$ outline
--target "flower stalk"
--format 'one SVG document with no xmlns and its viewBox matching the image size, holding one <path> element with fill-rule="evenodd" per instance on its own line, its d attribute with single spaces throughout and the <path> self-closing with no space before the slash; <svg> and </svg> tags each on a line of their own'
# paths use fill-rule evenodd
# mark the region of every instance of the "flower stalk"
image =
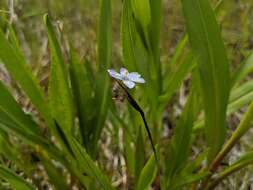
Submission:
<svg viewBox="0 0 253 190">
<path fill-rule="evenodd" d="M 153 153 L 154 151 L 154 156 L 158 167 L 159 165 L 158 158 L 155 148 L 151 133 L 148 126 L 145 116 L 144 112 L 143 111 L 136 101 L 134 99 L 130 94 L 126 88 L 126 87 L 121 84 L 122 83 L 117 80 L 116 80 L 117 82 L 124 91 L 126 95 L 128 101 L 133 108 L 140 113 L 141 116 L 144 123 L 145 128 L 147 132 L 148 136 L 149 139 L 152 147 Z"/>
</svg>

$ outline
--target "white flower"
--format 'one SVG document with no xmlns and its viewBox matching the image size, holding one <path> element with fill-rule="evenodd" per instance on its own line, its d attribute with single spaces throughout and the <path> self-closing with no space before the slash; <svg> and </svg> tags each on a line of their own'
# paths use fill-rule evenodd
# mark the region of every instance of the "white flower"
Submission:
<svg viewBox="0 0 253 190">
<path fill-rule="evenodd" d="M 110 76 L 114 78 L 122 81 L 128 88 L 132 89 L 135 85 L 135 83 L 145 83 L 145 81 L 141 76 L 139 73 L 135 72 L 131 72 L 129 73 L 127 69 L 123 68 L 121 68 L 119 73 L 112 69 L 109 69 L 108 72 L 110 75 Z"/>
</svg>

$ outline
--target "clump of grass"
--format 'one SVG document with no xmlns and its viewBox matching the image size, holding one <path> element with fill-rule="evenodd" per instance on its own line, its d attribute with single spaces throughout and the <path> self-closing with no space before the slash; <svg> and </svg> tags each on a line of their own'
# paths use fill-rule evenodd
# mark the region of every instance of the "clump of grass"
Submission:
<svg viewBox="0 0 253 190">
<path fill-rule="evenodd" d="M 23 19 L 40 18 L 44 10 L 24 15 L 16 15 L 14 4 L 0 3 L 0 7 L 10 7 L 0 12 L 0 62 L 6 71 L 4 76 L 5 80 L 0 82 L 0 176 L 3 188 L 32 189 L 39 187 L 38 179 L 34 177 L 38 170 L 43 173 L 43 178 L 53 189 L 69 189 L 74 187 L 80 189 L 132 189 L 143 190 L 151 187 L 165 189 L 214 189 L 234 173 L 253 163 L 253 155 L 250 148 L 234 160 L 224 164 L 224 160 L 231 160 L 231 151 L 245 134 L 250 130 L 252 117 L 252 82 L 248 75 L 252 70 L 252 49 L 248 43 L 240 50 L 246 58 L 242 60 L 232 53 L 235 49 L 228 44 L 231 34 L 222 33 L 219 23 L 226 28 L 225 13 L 233 3 L 218 1 L 214 9 L 208 0 L 181 0 L 181 11 L 186 30 L 180 40 L 164 38 L 164 27 L 168 23 L 163 17 L 164 3 L 160 0 L 125 0 L 112 5 L 111 0 L 99 0 L 99 7 L 88 1 L 78 1 L 74 3 L 81 5 L 85 4 L 96 9 L 93 14 L 99 13 L 97 23 L 97 33 L 87 34 L 95 37 L 89 41 L 84 58 L 80 58 L 79 52 L 75 50 L 77 40 L 67 32 L 72 30 L 71 23 L 65 24 L 64 20 L 70 16 L 69 12 L 62 14 L 64 4 L 69 5 L 67 1 L 51 4 L 47 1 L 41 3 L 41 8 L 49 6 L 43 3 L 47 2 L 54 8 L 48 11 L 52 15 L 57 13 L 63 16 L 60 22 L 52 19 L 48 14 L 44 14 L 44 28 L 47 32 L 47 36 L 39 35 L 40 41 L 44 41 L 43 55 L 39 61 L 35 58 L 41 53 L 37 46 L 33 44 L 32 35 L 24 35 L 19 25 Z M 116 60 L 130 70 L 137 71 L 145 78 L 146 84 L 129 91 L 123 84 L 119 83 L 130 104 L 114 104 L 111 100 L 111 85 L 107 71 Z M 249 8 L 241 18 L 244 28 L 243 38 L 246 42 L 249 37 L 247 25 L 251 17 Z M 172 133 L 164 135 L 164 115 L 169 118 L 175 116 L 172 121 Z M 248 106 L 238 119 L 233 132 L 229 127 L 229 118 Z M 162 47 L 167 47 L 172 45 L 173 53 L 169 58 Z M 238 68 L 230 62 L 239 60 L 243 63 Z M 27 43 L 35 47 L 31 55 L 27 49 Z M 45 60 L 50 61 L 44 67 L 37 63 Z M 113 171 L 104 162 L 113 162 Z M 181 90 L 179 98 L 175 98 L 181 86 Z M 40 21 L 35 25 L 41 30 Z M 121 45 L 115 40 L 120 37 Z M 88 10 L 82 10 L 83 6 L 79 6 L 80 12 Z M 115 10 L 120 16 L 115 18 Z M 103 160 L 103 155 L 111 160 Z M 177 108 L 176 114 L 171 107 Z M 116 154 L 116 158 L 107 154 Z M 39 80 L 42 72 L 43 80 Z M 17 90 L 12 91 L 14 85 Z M 172 102 L 179 99 L 179 103 Z M 27 104 L 32 109 L 27 109 Z M 20 96 L 26 103 L 20 100 Z M 222 186 L 228 186 L 227 182 Z M 170 112 L 166 111 L 169 106 Z"/>
</svg>

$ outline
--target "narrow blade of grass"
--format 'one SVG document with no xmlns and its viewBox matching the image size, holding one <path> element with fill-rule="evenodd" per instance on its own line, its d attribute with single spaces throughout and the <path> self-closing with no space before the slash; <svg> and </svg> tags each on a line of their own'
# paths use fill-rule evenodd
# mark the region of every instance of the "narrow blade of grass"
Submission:
<svg viewBox="0 0 253 190">
<path fill-rule="evenodd" d="M 4 113 L 22 128 L 22 129 L 30 131 L 34 133 L 35 134 L 39 134 L 40 132 L 39 128 L 38 127 L 34 121 L 32 119 L 30 115 L 30 117 L 24 113 L 20 106 L 17 103 L 8 90 L 2 83 L 0 80 L 0 111 Z"/>
<path fill-rule="evenodd" d="M 212 182 L 210 183 L 206 189 L 209 190 L 213 189 L 224 179 L 235 172 L 237 172 L 241 169 L 242 169 L 247 166 L 251 164 L 253 164 L 253 151 L 249 151 L 251 152 L 246 153 L 242 156 L 236 161 L 228 167 L 219 173 L 217 178 Z"/>
<path fill-rule="evenodd" d="M 248 107 L 247 111 L 246 112 L 243 116 L 241 120 L 239 125 L 225 144 L 222 149 L 215 158 L 212 162 L 210 166 L 210 171 L 215 172 L 218 168 L 221 162 L 224 158 L 234 146 L 238 141 L 251 127 L 250 123 L 251 123 L 253 116 L 253 100 Z"/>
<path fill-rule="evenodd" d="M 88 144 L 89 132 L 89 126 L 92 125 L 90 122 L 95 115 L 95 111 L 93 108 L 94 102 L 92 96 L 93 90 L 90 82 L 88 78 L 87 70 L 86 70 L 84 65 L 80 62 L 76 53 L 71 47 L 70 52 L 71 56 L 70 57 L 70 67 L 69 67 L 71 82 L 74 99 L 75 103 L 75 107 L 77 108 L 77 113 L 79 120 L 80 130 L 83 142 L 86 148 L 87 148 Z M 84 64 L 88 64 L 90 63 L 86 63 Z"/>
<path fill-rule="evenodd" d="M 148 189 L 154 180 L 157 172 L 157 165 L 155 160 L 154 153 L 149 159 L 144 167 L 141 171 L 137 186 L 136 190 L 143 190 Z"/>
<path fill-rule="evenodd" d="M 164 85 L 164 95 L 163 93 L 160 97 L 159 95 L 159 100 L 162 107 L 163 109 L 177 89 L 179 88 L 182 83 L 182 82 L 190 72 L 196 65 L 196 62 L 192 54 L 190 53 L 188 53 L 179 64 L 174 66 L 173 70 L 170 73 L 169 72 L 167 78 L 165 75 L 165 81 L 166 81 Z"/>
<path fill-rule="evenodd" d="M 44 21 L 47 28 L 48 35 L 51 54 L 51 69 L 49 85 L 49 101 L 52 115 L 64 132 L 70 134 L 73 124 L 74 117 L 73 116 L 73 103 L 68 82 L 68 77 L 66 68 L 63 57 L 57 37 L 52 24 L 50 20 L 48 15 L 44 15 Z"/>
<path fill-rule="evenodd" d="M 191 138 L 191 134 L 194 120 L 197 115 L 198 111 L 197 103 L 197 95 L 193 93 L 194 89 L 195 88 L 191 88 L 191 93 L 188 99 L 182 114 L 176 126 L 174 136 L 172 137 L 170 145 L 169 144 L 168 156 L 166 159 L 166 177 L 169 178 L 168 182 L 173 179 L 174 175 L 182 169 L 184 165 L 185 165 L 187 160 L 190 147 Z"/>
<path fill-rule="evenodd" d="M 123 7 L 121 21 L 121 40 L 122 48 L 123 60 L 123 64 L 131 71 L 137 70 L 136 69 L 135 51 L 134 42 L 135 38 L 134 29 L 134 21 L 132 15 L 133 13 L 131 7 L 131 1 L 126 1 L 124 0 L 123 3 Z"/>
<path fill-rule="evenodd" d="M 98 59 L 98 69 L 96 81 L 96 89 L 95 96 L 96 102 L 97 118 L 95 119 L 94 138 L 94 145 L 97 146 L 97 142 L 99 138 L 106 118 L 108 110 L 108 106 L 110 97 L 109 84 L 109 79 L 107 71 L 111 64 L 112 38 L 112 26 L 111 21 L 112 23 L 111 6 L 111 0 L 100 0 L 100 10 L 98 30 L 98 49 L 97 53 Z"/>
<path fill-rule="evenodd" d="M 182 0 L 183 10 L 186 21 L 186 25 L 192 50 L 197 60 L 201 81 L 205 115 L 205 124 L 207 144 L 210 149 L 208 160 L 209 163 L 216 155 L 224 142 L 226 131 L 225 119 L 230 87 L 229 70 L 229 66 L 223 42 L 221 38 L 219 27 L 216 20 L 215 15 L 208 0 Z"/>
<path fill-rule="evenodd" d="M 8 71 L 15 80 L 21 87 L 34 105 L 42 115 L 47 122 L 48 123 L 50 123 L 51 119 L 47 102 L 46 102 L 44 93 L 43 93 L 38 81 L 35 78 L 32 73 L 31 69 L 27 64 L 24 58 L 24 57 L 19 49 L 17 49 L 17 46 L 12 46 L 5 37 L 2 31 L 0 29 L 0 59 L 7 69 Z"/>
<path fill-rule="evenodd" d="M 134 14 L 136 18 L 143 26 L 143 27 L 147 27 L 151 20 L 151 14 L 150 5 L 150 1 L 148 0 L 131 0 L 131 2 L 133 9 Z"/>
<path fill-rule="evenodd" d="M 55 189 L 64 190 L 68 190 L 69 188 L 67 184 L 67 182 L 66 177 L 62 176 L 63 174 L 58 171 L 55 167 L 49 160 L 43 159 L 41 161 L 44 167 L 49 178 L 49 182 L 53 185 Z"/>
<path fill-rule="evenodd" d="M 135 182 L 137 182 L 142 169 L 145 163 L 145 148 L 143 136 L 141 127 L 139 127 L 137 138 L 136 144 L 135 155 Z"/>
<path fill-rule="evenodd" d="M 82 147 L 80 143 L 73 138 L 72 139 L 72 146 L 75 153 L 78 159 L 79 166 L 81 169 L 82 170 L 98 182 L 104 190 L 114 190 L 114 189 L 109 181 L 107 177 L 100 169 L 90 157 L 87 153 L 85 149 Z"/>
<path fill-rule="evenodd" d="M 177 181 L 175 183 L 171 188 L 172 190 L 176 189 L 180 189 L 184 186 L 197 182 L 205 178 L 208 174 L 208 172 L 201 172 L 197 174 L 193 174 L 185 176 L 179 176 L 177 177 Z"/>
<path fill-rule="evenodd" d="M 253 53 L 251 53 L 244 62 L 242 62 L 240 67 L 235 73 L 232 78 L 232 86 L 236 85 L 237 84 L 245 77 L 251 72 L 253 71 Z"/>
<path fill-rule="evenodd" d="M 150 3 L 151 19 L 151 23 L 148 27 L 149 34 L 150 48 L 152 51 L 153 59 L 156 70 L 157 76 L 157 80 L 156 82 L 159 87 L 158 88 L 158 93 L 160 94 L 162 90 L 162 81 L 163 83 L 162 76 L 161 68 L 160 55 L 160 45 L 162 18 L 162 14 L 163 10 L 162 9 L 162 0 L 151 0 L 149 1 Z"/>
<path fill-rule="evenodd" d="M 12 188 L 20 190 L 22 189 L 23 190 L 34 190 L 36 189 L 29 184 L 22 178 L 9 169 L 1 165 L 0 166 L 0 177 L 4 179 L 9 182 L 12 187 Z"/>
<path fill-rule="evenodd" d="M 229 103 L 231 103 L 239 99 L 243 96 L 251 92 L 252 92 L 253 88 L 253 81 L 251 80 L 247 82 L 246 82 L 243 84 L 237 87 L 232 89 L 229 101 L 231 102 Z"/>
</svg>

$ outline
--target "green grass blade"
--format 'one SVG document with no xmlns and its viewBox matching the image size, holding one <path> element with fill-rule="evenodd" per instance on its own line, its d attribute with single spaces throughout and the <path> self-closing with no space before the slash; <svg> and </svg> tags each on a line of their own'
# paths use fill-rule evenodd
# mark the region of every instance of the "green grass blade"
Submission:
<svg viewBox="0 0 253 190">
<path fill-rule="evenodd" d="M 250 103 L 253 99 L 253 85 L 252 81 L 249 81 L 244 84 L 236 88 L 232 89 L 231 94 L 229 101 L 230 101 L 227 108 L 227 115 L 228 117 L 231 113 L 232 114 Z M 202 117 L 201 119 L 196 122 L 194 126 L 194 131 L 199 130 L 203 128 L 204 126 L 204 121 Z"/>
<path fill-rule="evenodd" d="M 41 88 L 39 85 L 39 83 L 32 74 L 31 68 L 29 67 L 28 66 L 25 60 L 23 55 L 21 55 L 20 50 L 11 45 L 5 37 L 2 31 L 0 29 L 0 59 L 7 69 L 8 71 L 15 80 L 21 87 L 34 105 L 42 115 L 49 124 L 50 120 L 50 115 L 48 111 L 48 106 L 45 99 L 44 93 L 43 93 Z"/>
<path fill-rule="evenodd" d="M 135 171 L 135 151 L 133 146 L 131 146 L 133 142 L 129 133 L 124 133 L 124 145 L 125 143 L 124 149 L 124 153 L 126 161 L 127 169 L 130 174 L 134 175 Z"/>
<path fill-rule="evenodd" d="M 19 42 L 16 35 L 15 34 L 14 27 L 13 29 L 12 25 L 8 25 L 9 37 L 8 37 L 11 44 L 12 44 L 13 48 L 21 52 L 18 53 L 23 56 L 23 55 L 20 48 Z"/>
<path fill-rule="evenodd" d="M 169 145 L 168 156 L 166 159 L 166 172 L 165 170 L 166 176 L 171 180 L 168 180 L 169 183 L 176 173 L 180 171 L 187 162 L 188 155 L 190 147 L 191 138 L 191 134 L 194 120 L 197 115 L 198 111 L 198 108 L 197 95 L 192 92 L 196 91 L 192 87 L 191 92 L 191 93 L 188 99 L 182 114 L 177 124 L 175 129 L 175 133 L 171 140 L 171 142 Z"/>
<path fill-rule="evenodd" d="M 139 127 L 136 143 L 135 150 L 135 182 L 137 182 L 142 169 L 145 163 L 145 148 L 143 136 L 141 127 Z"/>
<path fill-rule="evenodd" d="M 84 65 L 86 71 L 87 77 L 91 85 L 92 84 L 93 84 L 92 87 L 94 90 L 95 77 L 95 73 L 92 67 L 92 63 L 89 59 L 85 59 L 84 62 L 85 62 Z"/>
<path fill-rule="evenodd" d="M 79 179 L 83 186 L 86 186 L 86 182 L 85 182 L 83 174 L 80 172 L 80 168 L 77 168 L 77 161 L 75 160 L 67 154 L 61 151 L 43 137 L 34 134 L 28 131 L 26 131 L 21 128 L 14 123 L 11 119 L 5 116 L 4 118 L 2 112 L 0 112 L 0 128 L 7 133 L 11 135 L 15 135 L 16 136 L 25 143 L 35 148 L 38 153 L 39 154 L 44 157 L 44 156 L 52 158 L 57 161 L 61 162 L 71 173 L 71 174 Z M 2 120 L 5 119 L 4 121 Z"/>
<path fill-rule="evenodd" d="M 29 184 L 22 178 L 9 169 L 1 165 L 0 166 L 0 177 L 4 179 L 9 182 L 12 187 L 17 190 L 34 190 L 36 189 Z"/>
<path fill-rule="evenodd" d="M 163 13 L 162 6 L 162 0 L 151 0 L 149 1 L 150 3 L 151 19 L 151 23 L 148 27 L 149 34 L 150 48 L 151 48 L 155 66 L 157 73 L 157 84 L 159 87 L 158 89 L 160 94 L 162 90 L 162 74 L 161 70 L 160 53 L 160 40 L 161 36 L 162 16 L 162 11 Z"/>
<path fill-rule="evenodd" d="M 228 107 L 228 115 L 233 113 L 244 106 L 250 103 L 253 99 L 253 81 L 251 80 L 247 82 L 246 82 L 240 86 L 236 87 L 232 89 L 229 101 L 230 101 Z"/>
<path fill-rule="evenodd" d="M 96 146 L 102 130 L 107 114 L 109 105 L 108 107 L 110 97 L 109 84 L 109 77 L 107 71 L 111 64 L 112 42 L 112 26 L 111 21 L 112 23 L 111 6 L 111 0 L 100 0 L 100 11 L 98 31 L 98 53 L 97 51 L 98 57 L 98 69 L 96 81 L 96 89 L 95 96 L 96 104 L 97 116 L 100 116 L 95 120 L 94 137 L 93 142 L 95 146 Z"/>
<path fill-rule="evenodd" d="M 246 112 L 244 114 L 239 124 L 239 125 L 225 144 L 222 149 L 215 158 L 212 162 L 210 166 L 210 171 L 215 172 L 218 168 L 221 162 L 224 158 L 234 146 L 245 133 L 252 127 L 250 123 L 251 123 L 253 116 L 253 100 L 248 107 Z"/>
<path fill-rule="evenodd" d="M 98 71 L 103 73 L 106 72 L 107 72 L 107 70 L 110 66 L 111 62 L 112 40 L 112 21 L 111 4 L 111 0 L 100 0 L 100 11 L 98 29 L 98 48 L 97 52 L 98 56 Z"/>
<path fill-rule="evenodd" d="M 235 73 L 232 78 L 232 86 L 236 85 L 237 84 L 245 77 L 251 72 L 253 71 L 253 54 L 252 52 L 242 64 L 240 67 Z"/>
<path fill-rule="evenodd" d="M 162 21 L 162 11 L 163 13 L 162 6 L 162 0 L 150 0 L 151 14 L 151 25 L 149 26 L 150 40 L 151 47 L 156 61 L 159 67 L 160 65 L 160 60 L 159 62 L 160 56 L 160 40 L 161 34 L 160 36 L 161 31 Z"/>
<path fill-rule="evenodd" d="M 182 173 L 193 173 L 197 171 L 201 168 L 202 163 L 204 162 L 206 158 L 208 153 L 208 149 L 205 150 L 197 155 L 197 156 L 192 159 L 193 160 L 188 161 L 187 165 L 183 168 Z"/>
<path fill-rule="evenodd" d="M 242 108 L 248 104 L 253 100 L 253 81 L 251 80 L 247 82 L 246 82 L 240 86 L 236 86 L 231 90 L 228 107 L 227 110 L 227 115 L 229 115 L 233 113 Z M 204 126 L 204 122 L 202 117 L 200 120 L 195 123 L 194 129 L 200 129 Z"/>
<path fill-rule="evenodd" d="M 182 81 L 190 71 L 193 66 L 194 68 L 196 64 L 195 62 L 197 61 L 193 60 L 192 63 L 189 59 L 188 61 L 190 63 L 182 63 L 181 59 L 183 58 L 181 57 L 185 57 L 184 59 L 188 60 L 192 55 L 193 57 L 192 52 L 188 51 L 187 50 L 185 54 L 186 46 L 188 43 L 188 35 L 184 34 L 176 46 L 176 47 L 171 60 L 163 69 L 164 69 L 163 84 L 163 88 L 164 92 L 163 93 L 159 98 L 160 102 L 165 104 L 169 101 L 171 97 L 174 92 L 182 82 Z M 216 4 L 215 9 L 216 14 L 218 14 L 220 5 L 222 4 L 223 0 L 221 0 Z M 170 67 L 172 67 L 172 73 L 170 73 Z M 181 69 L 186 72 L 181 72 Z M 190 68 L 187 70 L 184 70 L 185 67 L 185 69 Z"/>
<path fill-rule="evenodd" d="M 188 37 L 185 33 L 177 44 L 176 49 L 175 47 L 175 52 L 173 54 L 172 58 L 170 62 L 171 65 L 175 65 L 179 59 L 180 57 L 184 52 L 185 48 L 188 43 Z M 189 51 L 188 53 L 190 53 Z"/>
<path fill-rule="evenodd" d="M 247 164 L 253 163 L 253 151 L 249 151 L 251 152 L 248 152 L 243 155 L 236 161 L 227 168 L 225 169 L 228 170 L 233 170 L 231 169 L 238 165 L 242 165 L 240 166 Z M 223 172 L 225 172 L 224 170 Z"/>
<path fill-rule="evenodd" d="M 13 161 L 14 162 L 16 161 L 18 156 L 19 156 L 20 153 L 17 151 L 16 146 L 14 149 L 13 144 L 11 144 L 9 140 L 9 136 L 4 130 L 0 129 L 0 150 L 1 154 L 5 155 L 6 157 L 7 158 Z"/>
<path fill-rule="evenodd" d="M 182 83 L 182 82 L 190 72 L 196 65 L 196 62 L 192 54 L 190 53 L 188 53 L 178 65 L 175 65 L 171 72 L 166 76 L 165 75 L 164 84 L 164 90 L 165 88 L 164 94 L 162 94 L 159 98 L 160 103 L 163 108 L 171 98 L 172 96 Z"/>
<path fill-rule="evenodd" d="M 184 176 L 178 176 L 175 182 L 171 188 L 169 188 L 173 190 L 176 189 L 180 189 L 184 186 L 197 182 L 205 178 L 208 174 L 208 172 L 204 171 L 206 172 L 201 172 L 197 174 L 193 174 Z"/>
<path fill-rule="evenodd" d="M 151 185 L 155 178 L 157 171 L 157 166 L 154 155 L 152 155 L 149 159 L 144 167 L 141 171 L 137 186 L 136 190 L 144 190 L 148 189 L 150 185 Z"/>
<path fill-rule="evenodd" d="M 228 115 L 231 114 L 247 105 L 253 100 L 253 92 L 251 91 L 249 92 L 237 99 L 231 102 L 228 106 Z"/>
<path fill-rule="evenodd" d="M 185 51 L 183 51 L 187 48 L 185 48 L 188 43 L 188 37 L 185 33 L 183 36 L 177 44 L 175 48 L 175 52 L 174 50 L 173 55 L 171 58 L 171 62 L 170 60 L 163 68 L 163 85 L 165 88 L 162 89 L 166 91 L 165 92 L 166 94 L 167 90 L 166 88 L 168 86 L 168 82 L 170 79 L 170 73 L 171 69 L 175 67 L 175 64 L 176 66 L 178 62 L 181 63 L 180 59 L 182 56 L 186 56 L 184 55 Z M 189 50 L 187 53 L 190 54 Z"/>
<path fill-rule="evenodd" d="M 134 14 L 137 20 L 141 23 L 143 27 L 147 27 L 148 25 L 151 21 L 151 17 L 150 2 L 149 0 L 131 0 L 131 2 Z"/>
<path fill-rule="evenodd" d="M 24 130 L 28 130 L 36 134 L 39 134 L 40 132 L 39 128 L 38 127 L 34 121 L 32 120 L 31 116 L 26 115 L 21 108 L 17 103 L 8 90 L 2 83 L 0 80 L 0 111 L 4 113 L 16 123 Z"/>
<path fill-rule="evenodd" d="M 84 65 L 80 62 L 76 53 L 71 47 L 70 50 L 70 65 L 69 69 L 72 88 L 75 104 L 76 109 L 77 107 L 77 113 L 79 120 L 81 136 L 82 136 L 83 142 L 86 148 L 87 148 L 88 144 L 89 133 L 88 133 L 90 129 L 88 128 L 93 125 L 92 124 L 88 122 L 94 117 L 95 111 L 93 108 L 94 103 L 92 95 L 93 91 L 91 84 L 89 80 L 87 71 Z M 85 64 L 89 64 L 87 61 Z"/>
<path fill-rule="evenodd" d="M 218 174 L 218 176 L 214 181 L 210 183 L 206 189 L 209 190 L 213 189 L 224 179 L 230 175 L 234 173 L 240 171 L 238 170 L 242 169 L 251 164 L 253 164 L 253 151 L 251 151 L 246 153 L 242 156 L 236 161 L 228 167 L 226 168 Z"/>
<path fill-rule="evenodd" d="M 108 179 L 106 175 L 103 174 L 103 173 L 91 158 L 87 153 L 85 149 L 82 147 L 80 143 L 73 138 L 72 139 L 72 146 L 78 160 L 77 161 L 81 170 L 94 179 L 99 183 L 104 190 L 112 190 L 114 189 Z"/>
<path fill-rule="evenodd" d="M 123 64 L 131 71 L 137 70 L 136 69 L 135 51 L 134 42 L 135 38 L 134 29 L 134 21 L 132 16 L 133 12 L 131 6 L 131 1 L 126 1 L 124 0 L 123 3 L 123 7 L 121 21 L 121 42 L 122 46 Z"/>
<path fill-rule="evenodd" d="M 229 70 L 229 66 L 224 45 L 222 41 L 218 24 L 215 17 L 215 14 L 211 7 L 208 0 L 182 0 L 183 10 L 186 21 L 187 29 L 192 50 L 197 60 L 201 81 L 205 115 L 206 133 L 207 143 L 210 148 L 208 159 L 208 163 L 214 158 L 224 142 L 226 131 L 225 119 L 226 117 L 226 109 L 228 101 L 230 87 Z"/>
<path fill-rule="evenodd" d="M 48 176 L 49 180 L 49 182 L 53 185 L 55 189 L 64 190 L 68 190 L 69 188 L 67 184 L 66 176 L 65 178 L 63 175 L 63 173 L 59 172 L 51 162 L 52 161 L 47 160 L 43 158 L 42 159 L 40 158 L 43 165 Z"/>
<path fill-rule="evenodd" d="M 68 82 L 68 76 L 66 70 L 66 66 L 65 66 L 59 43 L 56 36 L 53 26 L 47 14 L 44 17 L 44 21 L 47 28 L 48 35 L 50 48 L 51 52 L 51 69 L 49 85 L 49 101 L 52 115 L 64 132 L 70 134 L 73 124 L 74 117 L 73 116 L 73 103 Z"/>
<path fill-rule="evenodd" d="M 243 96 L 251 92 L 252 92 L 253 88 L 253 80 L 250 80 L 241 85 L 235 88 L 233 88 L 231 92 L 229 101 L 230 103 L 235 101 L 239 99 Z"/>
<path fill-rule="evenodd" d="M 9 134 L 14 135 L 21 139 L 22 140 L 26 143 L 34 147 L 38 147 L 39 146 L 49 148 L 53 148 L 55 147 L 50 147 L 47 145 L 49 145 L 48 141 L 44 139 L 44 137 L 39 136 L 32 133 L 28 131 L 23 130 L 23 129 L 15 124 L 11 119 L 12 118 L 3 117 L 3 113 L 1 111 L 0 114 L 0 126 L 2 130 Z"/>
</svg>

